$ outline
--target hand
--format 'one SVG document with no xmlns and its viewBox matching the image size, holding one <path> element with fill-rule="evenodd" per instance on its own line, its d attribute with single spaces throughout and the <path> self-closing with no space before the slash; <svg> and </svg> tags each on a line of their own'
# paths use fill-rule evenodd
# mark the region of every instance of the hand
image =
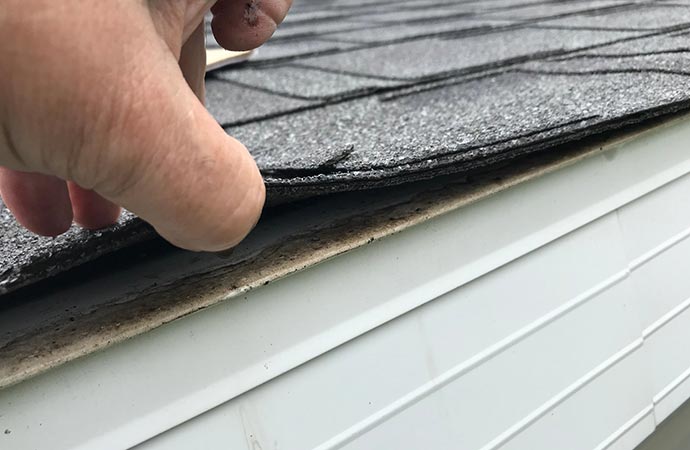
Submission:
<svg viewBox="0 0 690 450">
<path fill-rule="evenodd" d="M 228 49 L 243 50 L 257 47 L 269 38 L 286 14 L 292 0 L 221 0 L 216 3 L 204 0 L 4 0 L 0 13 L 0 167 L 0 191 L 5 203 L 22 225 L 38 234 L 53 236 L 66 232 L 73 220 L 87 228 L 99 228 L 116 222 L 121 205 L 150 223 L 167 240 L 186 249 L 213 251 L 234 247 L 251 229 L 261 214 L 265 193 L 259 170 L 244 146 L 225 133 L 203 106 L 205 59 L 203 17 L 210 7 L 214 15 L 213 30 L 219 43 Z"/>
</svg>

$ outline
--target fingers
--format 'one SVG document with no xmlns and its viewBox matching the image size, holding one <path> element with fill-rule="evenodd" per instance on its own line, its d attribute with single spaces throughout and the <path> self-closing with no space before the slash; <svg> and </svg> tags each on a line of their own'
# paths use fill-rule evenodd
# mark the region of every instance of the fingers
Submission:
<svg viewBox="0 0 690 450">
<path fill-rule="evenodd" d="M 120 215 L 120 207 L 104 199 L 94 192 L 86 190 L 71 182 L 66 185 L 64 181 L 54 177 L 41 174 L 22 172 L 0 168 L 0 192 L 6 205 L 22 225 L 36 234 L 53 237 L 63 233 L 69 229 L 73 220 L 85 228 L 94 229 L 104 228 L 115 223 Z"/>
<path fill-rule="evenodd" d="M 216 0 L 187 0 L 185 24 L 183 31 L 182 41 L 186 42 L 195 30 L 197 25 L 204 22 L 204 17 L 211 7 L 215 4 Z M 170 0 L 161 0 L 165 2 Z"/>
<path fill-rule="evenodd" d="M 194 250 L 221 250 L 236 245 L 252 228 L 261 213 L 265 194 L 262 179 L 254 161 L 242 144 L 227 135 L 203 106 L 199 59 L 205 50 L 196 23 L 185 42 L 184 2 L 153 1 L 147 2 L 66 2 L 77 9 L 47 1 L 35 2 L 45 9 L 44 14 L 27 16 L 17 13 L 15 27 L 5 35 L 27 43 L 38 28 L 55 38 L 28 47 L 34 57 L 4 52 L 13 76 L 0 77 L 0 118 L 9 130 L 6 144 L 14 157 L 2 160 L 16 169 L 51 174 L 78 184 L 73 186 L 50 176 L 1 170 L 0 190 L 6 203 L 26 227 L 40 234 L 55 235 L 67 230 L 73 218 L 70 194 L 76 220 L 91 228 L 115 219 L 117 203 L 152 224 L 164 238 L 179 246 Z M 38 67 L 48 67 L 37 83 L 34 74 Z M 24 11 L 16 1 L 11 11 Z M 30 16 L 32 26 L 24 26 Z"/>
<path fill-rule="evenodd" d="M 145 2 L 149 7 L 149 11 L 153 18 L 158 32 L 168 45 L 171 51 L 177 55 L 180 49 L 195 31 L 198 25 L 203 22 L 206 14 L 216 1 L 214 0 L 187 0 L 172 2 L 169 0 L 148 0 Z"/>
<path fill-rule="evenodd" d="M 266 42 L 272 36 L 278 25 L 284 20 L 293 0 L 248 0 L 244 1 L 228 0 L 219 0 L 211 9 L 213 15 L 212 26 L 214 35 L 219 44 L 229 50 L 241 51 L 254 49 Z"/>
<path fill-rule="evenodd" d="M 185 79 L 192 90 L 203 104 L 205 99 L 205 81 L 206 63 L 205 40 L 205 29 L 203 21 L 192 33 L 186 43 L 182 48 L 180 56 L 179 65 Z"/>
<path fill-rule="evenodd" d="M 249 232 L 259 218 L 265 196 L 262 178 L 253 160 L 244 146 L 226 134 L 205 109 L 187 83 L 175 58 L 163 46 L 149 54 L 150 46 L 142 48 L 136 56 L 142 60 L 131 62 L 133 69 L 122 82 L 125 86 L 136 86 L 136 94 L 126 99 L 114 97 L 113 102 L 119 101 L 116 124 L 100 141 L 107 145 L 97 166 L 109 168 L 99 174 L 100 178 L 82 184 L 93 188 L 114 203 L 121 205 L 150 223 L 165 238 L 177 246 L 193 250 L 219 251 L 234 246 Z M 197 42 L 200 52 L 204 51 L 202 42 Z"/>
<path fill-rule="evenodd" d="M 31 231 L 37 234 L 47 236 L 56 236 L 62 234 L 70 228 L 73 216 L 68 190 L 65 182 L 55 177 L 41 174 L 16 171 L 0 167 L 0 192 L 6 205 L 14 215 L 18 222 Z"/>
<path fill-rule="evenodd" d="M 72 208 L 75 222 L 81 226 L 88 229 L 98 229 L 107 227 L 117 222 L 121 212 L 121 208 L 92 191 L 82 188 L 78 184 L 71 182 L 67 183 L 70 198 L 72 203 Z"/>
</svg>

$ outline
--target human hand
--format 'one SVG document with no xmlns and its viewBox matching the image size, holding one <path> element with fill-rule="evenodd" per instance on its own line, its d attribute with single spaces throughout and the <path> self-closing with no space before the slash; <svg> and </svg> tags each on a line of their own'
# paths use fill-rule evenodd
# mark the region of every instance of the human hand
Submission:
<svg viewBox="0 0 690 450">
<path fill-rule="evenodd" d="M 87 228 L 99 228 L 115 222 L 123 206 L 151 224 L 164 238 L 181 247 L 194 250 L 218 251 L 235 245 L 251 230 L 261 214 L 265 193 L 259 170 L 244 146 L 224 132 L 203 106 L 205 59 L 203 17 L 210 7 L 214 15 L 212 26 L 218 42 L 230 50 L 254 49 L 268 39 L 286 14 L 292 0 L 168 0 L 4 0 L 0 15 L 0 194 L 21 225 L 38 234 L 54 236 L 68 230 L 73 220 Z"/>
</svg>

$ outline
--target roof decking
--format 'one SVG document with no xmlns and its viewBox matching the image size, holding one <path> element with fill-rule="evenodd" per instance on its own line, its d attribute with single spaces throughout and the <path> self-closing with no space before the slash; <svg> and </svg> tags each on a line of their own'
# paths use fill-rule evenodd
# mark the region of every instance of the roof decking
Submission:
<svg viewBox="0 0 690 450">
<path fill-rule="evenodd" d="M 520 156 L 531 154 L 690 107 L 690 2 L 598 0 L 594 1 L 479 0 L 471 1 L 429 0 L 387 1 L 351 0 L 297 0 L 291 15 L 269 43 L 247 64 L 212 73 L 208 78 L 208 107 L 226 130 L 244 142 L 256 158 L 264 174 L 271 203 L 277 203 L 316 195 L 394 185 L 450 174 L 462 174 L 502 166 Z M 131 216 L 124 216 L 119 227 L 94 234 L 76 230 L 56 240 L 37 238 L 19 229 L 3 206 L 0 210 L 0 294 L 46 277 L 107 252 L 153 235 L 149 229 Z"/>
</svg>

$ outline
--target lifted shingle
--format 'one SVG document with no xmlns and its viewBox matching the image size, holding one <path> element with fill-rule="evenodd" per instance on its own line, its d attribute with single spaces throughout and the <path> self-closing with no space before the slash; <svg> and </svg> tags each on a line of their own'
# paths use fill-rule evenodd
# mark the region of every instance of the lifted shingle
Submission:
<svg viewBox="0 0 690 450">
<path fill-rule="evenodd" d="M 269 202 L 278 203 L 315 195 L 393 185 L 449 174 L 462 178 L 477 170 L 492 170 L 527 154 L 558 150 L 555 146 L 690 107 L 689 63 L 690 3 L 686 1 L 590 0 L 561 1 L 529 0 L 295 0 L 294 15 L 251 62 L 210 75 L 207 92 L 209 109 L 228 131 L 243 141 L 255 156 L 267 182 Z M 19 228 L 4 207 L 0 205 L 0 295 L 153 235 L 151 229 L 127 214 L 116 228 L 96 233 L 74 229 L 56 240 L 35 237 Z"/>
</svg>

